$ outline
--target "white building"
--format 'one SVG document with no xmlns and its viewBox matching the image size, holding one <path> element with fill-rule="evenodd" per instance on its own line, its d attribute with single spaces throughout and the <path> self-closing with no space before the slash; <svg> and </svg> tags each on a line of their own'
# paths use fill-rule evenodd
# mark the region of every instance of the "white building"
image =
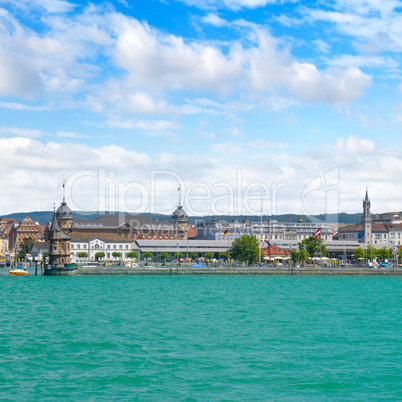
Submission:
<svg viewBox="0 0 402 402">
<path fill-rule="evenodd" d="M 332 241 L 333 230 L 329 224 L 321 223 L 304 222 L 300 220 L 299 222 L 280 222 L 276 220 L 271 220 L 267 222 L 233 222 L 225 224 L 220 222 L 215 225 L 215 239 L 218 240 L 228 239 L 232 241 L 244 234 L 247 234 L 256 236 L 271 242 L 292 240 L 299 242 L 311 236 L 315 236 L 318 229 L 320 232 L 320 238 L 324 241 Z M 230 230 L 224 238 L 225 230 Z"/>
<path fill-rule="evenodd" d="M 79 233 L 73 232 L 68 234 L 71 239 L 70 247 L 72 260 L 78 260 L 80 252 L 86 252 L 88 256 L 87 258 L 91 260 L 95 260 L 95 254 L 98 252 L 105 252 L 105 259 L 112 260 L 126 259 L 128 254 L 133 248 L 133 241 L 122 237 L 116 234 L 106 234 L 84 233 Z M 114 252 L 121 253 L 121 257 L 113 257 Z"/>
</svg>

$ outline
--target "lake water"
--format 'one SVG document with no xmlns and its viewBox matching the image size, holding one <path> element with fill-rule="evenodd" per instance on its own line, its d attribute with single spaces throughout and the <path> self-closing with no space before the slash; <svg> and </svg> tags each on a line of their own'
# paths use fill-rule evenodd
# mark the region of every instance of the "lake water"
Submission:
<svg viewBox="0 0 402 402">
<path fill-rule="evenodd" d="M 401 279 L 397 277 L 341 277 L 203 276 L 33 277 L 13 277 L 1 276 L 0 281 L 0 399 L 25 401 L 62 399 L 71 400 L 294 400 L 402 400 L 402 312 Z"/>
</svg>

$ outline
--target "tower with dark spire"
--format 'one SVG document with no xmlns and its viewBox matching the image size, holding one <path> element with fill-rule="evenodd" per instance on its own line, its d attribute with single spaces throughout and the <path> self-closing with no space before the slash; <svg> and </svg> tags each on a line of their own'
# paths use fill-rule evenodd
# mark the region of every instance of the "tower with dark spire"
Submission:
<svg viewBox="0 0 402 402">
<path fill-rule="evenodd" d="M 364 230 L 363 236 L 362 238 L 364 245 L 365 250 L 369 244 L 370 246 L 371 244 L 372 230 L 372 221 L 370 209 L 371 207 L 371 203 L 368 196 L 368 189 L 366 189 L 366 192 L 365 197 L 363 201 L 363 209 L 362 226 L 362 230 Z"/>
<path fill-rule="evenodd" d="M 48 233 L 49 245 L 49 264 L 53 267 L 63 267 L 67 264 L 71 264 L 70 255 L 70 237 L 65 234 L 60 228 L 57 218 L 57 213 L 58 212 L 54 211 L 51 223 L 49 229 Z"/>
</svg>

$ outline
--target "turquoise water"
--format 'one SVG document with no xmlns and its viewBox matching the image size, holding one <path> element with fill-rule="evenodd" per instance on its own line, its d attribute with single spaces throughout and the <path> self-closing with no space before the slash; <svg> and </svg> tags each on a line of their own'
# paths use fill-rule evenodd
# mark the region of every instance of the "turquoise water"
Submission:
<svg viewBox="0 0 402 402">
<path fill-rule="evenodd" d="M 209 277 L 205 276 L 123 277 L 5 277 L 0 277 L 0 399 L 25 401 L 32 400 L 270 400 L 402 400 L 402 312 L 401 279 L 393 277 Z"/>
</svg>

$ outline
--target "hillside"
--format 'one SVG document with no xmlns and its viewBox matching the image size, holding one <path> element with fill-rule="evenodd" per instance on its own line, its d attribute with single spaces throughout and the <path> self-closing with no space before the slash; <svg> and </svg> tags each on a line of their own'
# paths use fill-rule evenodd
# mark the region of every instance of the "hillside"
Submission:
<svg viewBox="0 0 402 402">
<path fill-rule="evenodd" d="M 349 213 L 340 213 L 339 215 L 335 214 L 326 215 L 322 214 L 311 217 L 312 216 L 302 216 L 303 222 L 309 222 L 314 221 L 326 223 L 333 223 L 350 224 L 360 222 L 362 213 L 347 214 Z M 43 225 L 50 221 L 53 213 L 53 211 L 34 211 L 32 212 L 19 212 L 1 216 L 1 218 L 5 218 L 14 219 L 21 222 L 28 214 L 34 222 L 38 222 Z M 277 220 L 280 222 L 297 222 L 300 216 L 296 214 L 284 214 L 280 215 L 265 215 L 262 217 L 263 221 L 272 220 Z M 144 213 L 140 214 L 126 214 L 130 216 L 145 216 L 150 218 L 153 220 L 170 220 L 170 215 Z M 82 212 L 73 212 L 75 219 L 95 219 L 101 214 L 97 212 L 86 213 Z M 244 216 L 228 215 L 215 215 L 216 221 L 223 220 L 230 221 L 234 220 L 240 221 L 244 220 Z M 211 221 L 214 216 L 189 216 L 189 223 L 192 224 L 200 220 Z M 259 222 L 261 218 L 258 216 L 246 216 L 247 220 L 254 222 Z M 116 212 L 107 212 L 106 215 L 116 215 Z M 372 215 L 373 219 L 376 215 Z"/>
</svg>

